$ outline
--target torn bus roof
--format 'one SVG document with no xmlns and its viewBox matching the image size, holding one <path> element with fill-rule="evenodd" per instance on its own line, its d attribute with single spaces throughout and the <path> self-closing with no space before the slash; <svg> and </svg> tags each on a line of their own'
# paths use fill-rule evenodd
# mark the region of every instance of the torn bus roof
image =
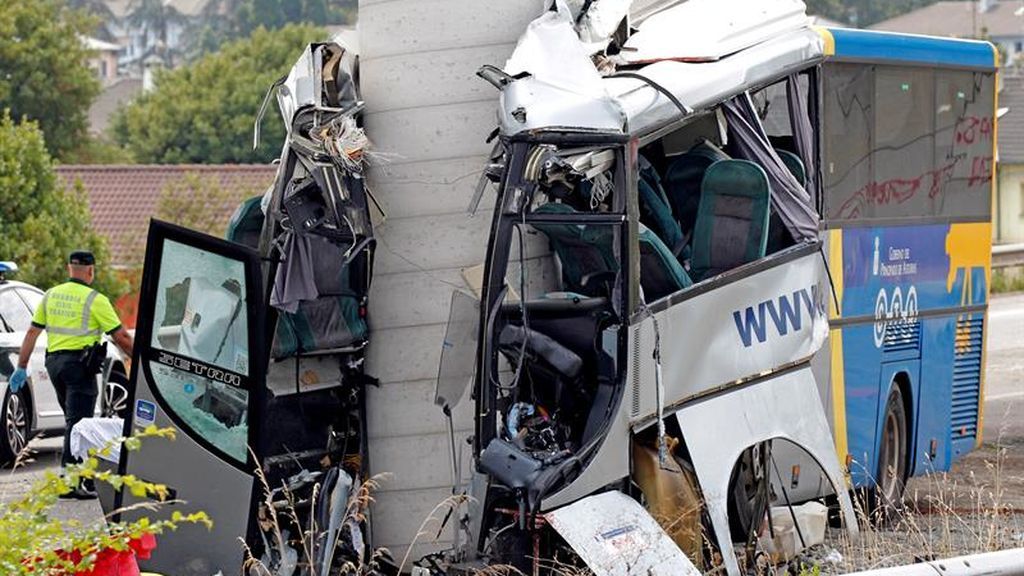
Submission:
<svg viewBox="0 0 1024 576">
<path fill-rule="evenodd" d="M 660 54 L 658 61 L 639 68 L 630 67 L 631 77 L 602 76 L 575 27 L 571 11 L 561 2 L 530 24 L 505 68 L 505 72 L 516 78 L 503 85 L 499 107 L 499 124 L 503 134 L 509 136 L 523 131 L 559 128 L 618 131 L 633 134 L 643 133 L 681 115 L 681 110 L 673 98 L 688 109 L 695 110 L 820 61 L 825 55 L 825 44 L 820 34 L 808 26 L 806 17 L 794 17 L 793 0 L 777 0 L 778 14 L 772 27 L 773 37 L 751 32 L 749 22 L 742 34 L 731 36 L 723 32 L 717 33 L 722 39 L 717 48 L 702 50 L 698 59 L 719 58 L 711 61 L 687 62 L 685 52 L 670 53 L 657 46 L 667 43 L 667 37 L 678 39 L 705 25 L 703 21 L 671 27 L 664 24 L 685 20 L 687 2 L 649 17 L 634 36 L 625 45 L 639 54 Z M 631 64 L 621 59 L 628 50 L 619 55 L 619 66 Z M 720 53 L 724 48 L 740 50 L 732 54 Z M 671 94 L 673 99 L 661 92 L 655 84 Z"/>
<path fill-rule="evenodd" d="M 640 64 L 666 60 L 701 61 L 715 61 L 788 32 L 807 27 L 811 21 L 805 12 L 805 3 L 801 0 L 760 0 L 756 3 L 744 2 L 733 11 L 719 0 L 691 0 L 666 9 L 649 17 L 625 43 L 619 57 L 628 64 Z"/>
</svg>

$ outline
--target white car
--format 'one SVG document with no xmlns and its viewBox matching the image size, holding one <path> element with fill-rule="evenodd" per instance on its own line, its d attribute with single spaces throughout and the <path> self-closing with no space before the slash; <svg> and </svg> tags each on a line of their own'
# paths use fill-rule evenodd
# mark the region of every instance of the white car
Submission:
<svg viewBox="0 0 1024 576">
<path fill-rule="evenodd" d="M 2 432 L 0 436 L 0 467 L 11 463 L 32 437 L 42 434 L 49 436 L 62 434 L 65 427 L 64 416 L 45 368 L 46 332 L 39 337 L 28 366 L 29 382 L 16 394 L 12 394 L 6 382 L 16 367 L 18 351 L 31 322 L 33 311 L 41 302 L 44 292 L 28 284 L 3 279 L 3 272 L 17 269 L 8 263 L 0 263 L 0 380 Z M 108 415 L 123 414 L 128 398 L 128 382 L 126 364 L 119 351 L 112 344 L 108 346 L 108 355 L 99 378 L 102 392 L 97 408 L 97 414 Z"/>
</svg>

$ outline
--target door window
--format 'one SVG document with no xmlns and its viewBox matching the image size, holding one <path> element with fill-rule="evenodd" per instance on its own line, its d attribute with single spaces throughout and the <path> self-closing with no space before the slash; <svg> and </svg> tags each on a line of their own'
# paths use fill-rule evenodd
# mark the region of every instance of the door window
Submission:
<svg viewBox="0 0 1024 576">
<path fill-rule="evenodd" d="M 4 290 L 0 290 L 0 316 L 6 325 L 7 329 L 17 332 L 27 331 L 31 323 L 31 313 L 25 304 L 11 288 Z"/>
<path fill-rule="evenodd" d="M 199 436 L 230 457 L 242 463 L 247 460 L 248 416 L 248 389 L 246 382 L 249 374 L 248 319 L 246 304 L 245 266 L 243 262 L 167 239 L 163 246 L 159 278 L 155 296 L 154 325 L 151 343 L 154 350 L 150 366 L 155 386 L 173 413 Z"/>
</svg>

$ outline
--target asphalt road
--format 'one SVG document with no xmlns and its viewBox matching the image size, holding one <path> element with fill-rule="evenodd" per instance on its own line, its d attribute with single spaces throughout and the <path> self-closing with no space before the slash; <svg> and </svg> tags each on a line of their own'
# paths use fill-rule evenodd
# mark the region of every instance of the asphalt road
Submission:
<svg viewBox="0 0 1024 576">
<path fill-rule="evenodd" d="M 34 451 L 29 462 L 15 470 L 0 470 L 0 502 L 6 502 L 22 496 L 31 488 L 32 484 L 40 480 L 47 471 L 59 473 L 60 453 L 62 437 L 33 440 L 30 446 Z M 97 501 L 60 500 L 52 511 L 52 517 L 64 520 L 75 520 L 83 522 L 102 519 L 102 511 Z"/>
<path fill-rule="evenodd" d="M 988 319 L 989 327 L 987 338 L 987 362 L 983 438 L 988 443 L 1023 444 L 1017 449 L 1024 450 L 1024 294 L 992 297 Z"/>
</svg>

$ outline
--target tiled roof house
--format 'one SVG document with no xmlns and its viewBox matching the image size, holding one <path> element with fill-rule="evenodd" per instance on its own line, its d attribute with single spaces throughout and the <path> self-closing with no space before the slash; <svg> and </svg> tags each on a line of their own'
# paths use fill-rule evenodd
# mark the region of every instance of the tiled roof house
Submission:
<svg viewBox="0 0 1024 576">
<path fill-rule="evenodd" d="M 149 220 L 156 213 L 161 194 L 170 187 L 181 183 L 191 174 L 227 189 L 237 192 L 237 197 L 249 197 L 263 193 L 272 182 L 276 171 L 276 166 L 268 165 L 63 165 L 56 168 L 57 176 L 69 187 L 79 181 L 88 195 L 94 229 L 107 238 L 110 243 L 114 265 L 124 264 L 132 248 L 125 245 L 126 239 L 138 232 L 144 231 Z M 226 205 L 210 207 L 229 217 L 238 205 L 232 202 Z"/>
</svg>

